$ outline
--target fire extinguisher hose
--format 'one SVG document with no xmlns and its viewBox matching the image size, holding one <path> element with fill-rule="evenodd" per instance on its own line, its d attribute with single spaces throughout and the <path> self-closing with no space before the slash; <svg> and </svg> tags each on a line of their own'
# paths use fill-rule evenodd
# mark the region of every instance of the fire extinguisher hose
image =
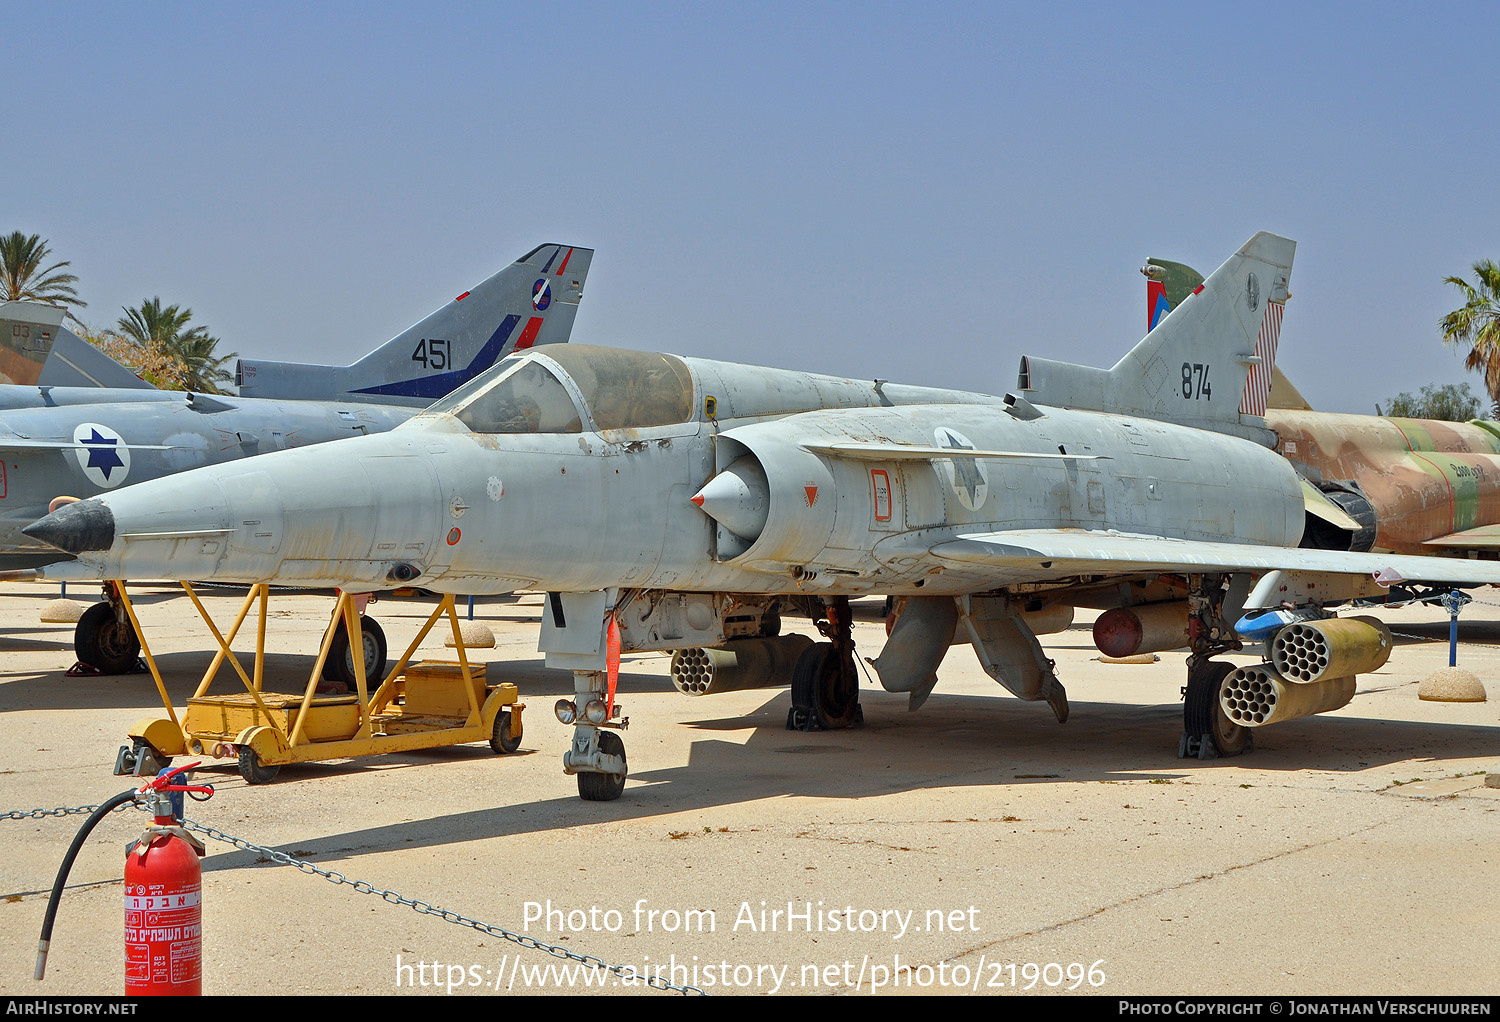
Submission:
<svg viewBox="0 0 1500 1022">
<path fill-rule="evenodd" d="M 83 843 L 89 834 L 100 821 L 120 806 L 135 799 L 138 793 L 136 789 L 130 789 L 111 798 L 99 806 L 87 819 L 75 837 L 62 862 L 50 894 L 41 932 L 35 974 L 36 981 L 43 979 L 53 925 L 59 904 L 70 870 Z"/>
</svg>

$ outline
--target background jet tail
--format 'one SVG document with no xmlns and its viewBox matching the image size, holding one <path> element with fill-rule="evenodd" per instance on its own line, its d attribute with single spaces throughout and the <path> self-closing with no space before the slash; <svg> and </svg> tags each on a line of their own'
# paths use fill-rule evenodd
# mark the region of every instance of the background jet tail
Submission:
<svg viewBox="0 0 1500 1022">
<path fill-rule="evenodd" d="M 85 387 L 123 389 L 156 390 L 154 386 L 86 340 L 65 327 L 60 329 L 54 345 L 45 363 L 36 385 L 46 387 Z"/>
<path fill-rule="evenodd" d="M 1195 289 L 1109 371 L 1029 356 L 1022 358 L 1019 387 L 1033 403 L 1142 416 L 1266 441 L 1263 417 L 1296 243 L 1266 232 L 1259 232 Z"/>
<path fill-rule="evenodd" d="M 0 384 L 53 387 L 105 387 L 119 389 L 155 389 L 148 383 L 61 324 L 65 314 L 65 309 L 35 302 L 7 302 L 0 305 Z"/>
<path fill-rule="evenodd" d="M 350 366 L 340 367 L 240 359 L 235 374 L 240 396 L 294 399 L 338 400 L 423 406 L 467 382 L 515 350 L 568 341 L 593 255 L 592 249 L 545 243 L 484 281 Z"/>
<path fill-rule="evenodd" d="M 11 301 L 0 304 L 0 384 L 34 385 L 38 381 L 44 364 L 53 347 L 65 313 L 64 309 L 39 303 Z"/>
<path fill-rule="evenodd" d="M 1172 309 L 1176 308 L 1204 282 L 1203 276 L 1192 268 L 1180 263 L 1150 257 L 1140 271 L 1147 279 L 1147 319 L 1148 333 L 1158 325 Z"/>
</svg>

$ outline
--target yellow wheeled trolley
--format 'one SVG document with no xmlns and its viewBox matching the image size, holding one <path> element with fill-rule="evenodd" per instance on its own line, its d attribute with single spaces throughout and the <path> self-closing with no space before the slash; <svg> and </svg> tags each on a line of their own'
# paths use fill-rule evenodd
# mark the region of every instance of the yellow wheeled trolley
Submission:
<svg viewBox="0 0 1500 1022">
<path fill-rule="evenodd" d="M 522 738 L 522 705 L 514 684 L 487 685 L 484 665 L 470 665 L 461 640 L 454 595 L 444 596 L 399 661 L 372 694 L 368 689 L 363 656 L 353 655 L 355 693 L 323 697 L 315 694 L 341 622 L 346 636 L 362 635 L 354 596 L 341 592 L 304 692 L 298 695 L 262 691 L 269 585 L 252 586 L 226 636 L 217 628 L 189 582 L 182 586 L 220 648 L 180 717 L 175 711 L 123 583 L 116 583 L 118 595 L 141 643 L 141 649 L 167 712 L 167 718 L 143 718 L 129 729 L 132 745 L 121 749 L 115 772 L 151 775 L 176 755 L 237 758 L 240 773 L 249 784 L 269 782 L 283 765 L 488 741 L 496 754 L 516 751 Z M 452 626 L 458 663 L 410 661 L 418 647 L 445 612 Z M 230 646 L 253 607 L 260 605 L 253 672 L 246 672 Z M 243 693 L 209 696 L 209 688 L 226 659 L 243 683 Z"/>
</svg>

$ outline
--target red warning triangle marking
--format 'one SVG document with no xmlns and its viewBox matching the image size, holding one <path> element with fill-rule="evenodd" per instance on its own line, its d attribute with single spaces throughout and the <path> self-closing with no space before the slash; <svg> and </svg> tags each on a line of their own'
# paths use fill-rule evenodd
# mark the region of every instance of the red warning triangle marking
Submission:
<svg viewBox="0 0 1500 1022">
<path fill-rule="evenodd" d="M 804 487 L 808 506 L 811 507 L 815 505 L 818 491 L 818 487 L 813 485 L 808 485 Z"/>
</svg>

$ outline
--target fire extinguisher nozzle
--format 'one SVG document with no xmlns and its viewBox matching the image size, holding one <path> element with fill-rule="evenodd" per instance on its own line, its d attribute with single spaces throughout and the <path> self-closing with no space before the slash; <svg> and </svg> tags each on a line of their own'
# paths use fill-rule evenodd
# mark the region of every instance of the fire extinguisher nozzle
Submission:
<svg viewBox="0 0 1500 1022">
<path fill-rule="evenodd" d="M 36 980 L 42 980 L 44 976 L 49 946 L 50 942 L 46 940 L 39 941 L 39 947 L 34 978 Z"/>
</svg>

